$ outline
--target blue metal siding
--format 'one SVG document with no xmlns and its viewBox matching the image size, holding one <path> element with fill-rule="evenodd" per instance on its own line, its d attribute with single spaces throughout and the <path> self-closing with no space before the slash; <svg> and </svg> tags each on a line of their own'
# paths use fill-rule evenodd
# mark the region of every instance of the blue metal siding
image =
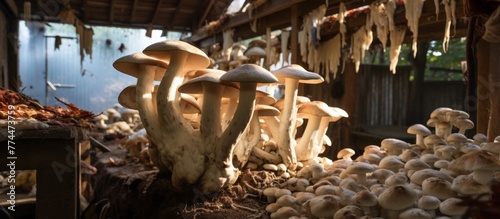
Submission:
<svg viewBox="0 0 500 219">
<path fill-rule="evenodd" d="M 21 78 L 24 89 L 24 93 L 38 100 L 45 105 L 61 105 L 54 97 L 62 98 L 74 104 L 80 108 L 99 113 L 111 107 L 117 103 L 117 98 L 122 89 L 129 85 L 136 83 L 136 79 L 115 70 L 112 65 L 115 60 L 125 55 L 141 51 L 150 44 L 167 39 L 160 36 L 160 32 L 153 31 L 153 38 L 145 37 L 145 30 L 101 27 L 94 27 L 92 60 L 87 54 L 81 66 L 80 62 L 80 56 L 78 40 L 74 39 L 62 39 L 62 44 L 58 50 L 54 49 L 55 38 L 47 37 L 48 47 L 47 53 L 49 80 L 53 83 L 59 83 L 63 85 L 74 85 L 74 88 L 59 88 L 55 91 L 49 90 L 48 103 L 45 104 L 45 36 L 51 36 L 76 37 L 75 29 L 72 25 L 50 24 L 52 27 L 36 25 L 29 23 L 30 28 L 21 21 L 20 26 L 20 44 L 19 57 Z M 126 48 L 123 53 L 118 50 L 121 43 L 125 44 Z M 112 42 L 109 47 L 105 44 L 108 38 Z M 40 31 L 41 26 L 46 30 Z"/>
</svg>

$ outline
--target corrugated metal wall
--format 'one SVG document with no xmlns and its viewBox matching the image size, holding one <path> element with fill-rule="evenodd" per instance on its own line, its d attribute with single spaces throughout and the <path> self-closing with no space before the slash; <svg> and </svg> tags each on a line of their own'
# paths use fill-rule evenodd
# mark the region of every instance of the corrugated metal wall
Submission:
<svg viewBox="0 0 500 219">
<path fill-rule="evenodd" d="M 154 31 L 152 39 L 145 36 L 145 30 L 101 27 L 94 27 L 92 60 L 87 54 L 84 60 L 80 65 L 79 45 L 77 39 L 62 39 L 62 44 L 58 50 L 54 49 L 55 38 L 46 36 L 76 37 L 75 28 L 70 25 L 54 24 L 44 25 L 20 22 L 20 46 L 19 55 L 21 80 L 24 93 L 38 100 L 43 104 L 48 105 L 60 105 L 53 95 L 75 104 L 80 108 L 92 111 L 97 113 L 103 111 L 117 103 L 117 98 L 122 89 L 129 85 L 136 83 L 136 78 L 120 73 L 113 68 L 112 63 L 118 58 L 133 53 L 142 51 L 148 45 L 166 39 L 165 37 L 160 37 L 160 32 Z M 75 86 L 72 88 L 59 87 L 56 91 L 50 90 L 47 104 L 45 100 L 45 60 L 46 56 L 45 43 L 47 41 L 47 53 L 49 81 L 56 84 Z M 122 53 L 118 49 L 122 42 L 127 48 Z M 105 40 L 110 40 L 111 44 L 107 45 Z"/>
<path fill-rule="evenodd" d="M 409 86 L 409 78 L 412 67 L 406 66 L 398 66 L 396 75 L 389 72 L 387 66 L 373 65 L 361 65 L 357 80 L 358 92 L 356 106 L 357 123 L 361 125 L 395 125 L 400 126 L 406 124 L 406 113 L 408 104 Z"/>
</svg>

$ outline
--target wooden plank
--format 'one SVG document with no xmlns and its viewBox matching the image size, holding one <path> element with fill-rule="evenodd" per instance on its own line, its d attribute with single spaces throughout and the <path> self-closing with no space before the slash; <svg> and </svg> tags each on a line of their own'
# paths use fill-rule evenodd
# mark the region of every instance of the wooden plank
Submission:
<svg viewBox="0 0 500 219">
<path fill-rule="evenodd" d="M 109 22 L 112 23 L 114 19 L 114 11 L 116 0 L 111 0 L 109 12 Z"/>
<path fill-rule="evenodd" d="M 207 6 L 198 22 L 197 28 L 199 28 L 206 22 L 204 22 L 206 18 L 208 15 L 208 14 L 212 8 L 214 3 L 214 0 L 210 0 L 209 4 Z"/>
<path fill-rule="evenodd" d="M 173 22 L 179 19 L 179 13 L 182 13 L 179 11 L 183 10 L 183 7 L 182 6 L 184 2 L 183 0 L 179 0 L 177 3 L 176 10 L 175 10 L 173 15 L 170 18 L 170 19 L 166 25 L 169 26 L 167 25 L 176 26 L 172 24 L 174 23 Z"/>
<path fill-rule="evenodd" d="M 476 51 L 477 79 L 477 87 L 476 92 L 477 98 L 476 102 L 477 108 L 477 117 L 475 122 L 477 133 L 487 134 L 488 126 L 490 104 L 489 99 L 489 77 L 490 67 L 488 63 L 490 54 L 490 46 L 488 42 L 482 39 L 480 39 L 476 45 Z"/>
<path fill-rule="evenodd" d="M 153 24 L 155 21 L 157 17 L 160 10 L 160 6 L 161 6 L 163 0 L 158 0 L 155 10 L 152 17 L 150 21 L 150 24 Z"/>
<path fill-rule="evenodd" d="M 132 23 L 136 15 L 138 1 L 140 0 L 134 0 L 132 8 L 132 11 L 130 17 L 130 22 Z"/>
<path fill-rule="evenodd" d="M 299 60 L 301 60 L 299 48 L 298 33 L 302 24 L 302 20 L 299 18 L 298 13 L 298 5 L 297 7 L 296 5 L 291 7 L 291 32 L 290 37 L 291 37 L 290 41 L 291 49 L 291 63 L 298 63 Z"/>
<path fill-rule="evenodd" d="M 6 0 L 6 2 L 9 8 L 13 14 L 17 17 L 19 16 L 18 8 L 16 6 L 16 2 L 15 4 L 14 0 Z"/>
<path fill-rule="evenodd" d="M 89 0 L 84 0 L 83 3 L 84 12 L 83 17 L 83 22 L 86 23 L 89 19 L 89 15 L 91 10 L 89 6 Z"/>
</svg>

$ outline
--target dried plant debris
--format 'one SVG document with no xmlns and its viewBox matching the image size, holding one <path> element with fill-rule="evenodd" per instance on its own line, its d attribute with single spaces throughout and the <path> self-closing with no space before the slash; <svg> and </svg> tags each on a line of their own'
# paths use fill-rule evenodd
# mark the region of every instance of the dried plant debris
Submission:
<svg viewBox="0 0 500 219">
<path fill-rule="evenodd" d="M 8 120 L 9 111 L 13 112 L 11 116 L 20 121 L 31 121 L 35 119 L 48 125 L 79 126 L 79 127 L 90 128 L 92 119 L 95 116 L 92 112 L 81 109 L 70 103 L 66 103 L 62 102 L 67 108 L 56 106 L 43 106 L 35 100 L 28 96 L 21 93 L 18 93 L 8 89 L 0 88 L 0 120 Z M 13 110 L 9 110 L 9 106 L 13 106 Z M 1 127 L 4 123 L 0 123 Z M 43 125 L 39 127 L 47 127 Z"/>
</svg>

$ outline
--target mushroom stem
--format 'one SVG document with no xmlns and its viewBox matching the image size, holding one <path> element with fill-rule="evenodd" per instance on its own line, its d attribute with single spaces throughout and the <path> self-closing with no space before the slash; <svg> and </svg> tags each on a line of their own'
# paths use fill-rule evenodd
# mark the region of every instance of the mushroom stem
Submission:
<svg viewBox="0 0 500 219">
<path fill-rule="evenodd" d="M 234 183 L 238 176 L 238 170 L 234 168 L 232 160 L 233 160 L 234 149 L 236 144 L 240 139 L 252 116 L 255 104 L 256 88 L 257 83 L 253 82 L 247 82 L 243 83 L 240 83 L 240 87 L 239 102 L 233 118 L 227 128 L 225 129 L 215 147 L 214 155 L 215 159 L 206 170 L 201 180 L 204 195 L 207 194 L 218 191 L 222 186 Z"/>
<path fill-rule="evenodd" d="M 185 75 L 189 69 L 184 68 L 184 67 L 188 54 L 182 51 L 171 51 L 171 58 L 169 67 L 161 81 L 158 92 L 157 106 L 161 124 L 166 124 L 162 126 L 162 133 L 170 133 L 175 136 L 175 133 L 194 131 L 192 127 L 184 120 L 179 104 L 180 95 L 177 90 L 182 84 Z M 184 128 L 180 129 L 179 124 Z"/>
<path fill-rule="evenodd" d="M 296 121 L 297 110 L 296 103 L 298 91 L 298 80 L 291 78 L 285 78 L 285 85 L 284 108 L 281 114 L 280 124 L 279 128 L 280 136 L 277 142 L 279 155 L 281 156 L 284 163 L 288 168 L 293 170 L 296 168 L 297 160 L 296 154 L 295 150 L 296 142 L 293 135 L 295 129 Z"/>
<path fill-rule="evenodd" d="M 154 87 L 154 77 L 156 66 L 140 65 L 139 69 L 141 76 L 138 77 L 136 89 L 136 100 L 139 113 L 142 122 L 146 130 L 149 135 L 151 141 L 157 144 L 159 143 L 160 135 L 159 136 L 160 130 L 156 109 L 153 100 L 154 100 L 152 95 Z"/>
<path fill-rule="evenodd" d="M 272 163 L 276 164 L 281 162 L 281 161 L 280 157 L 269 153 L 257 147 L 252 147 L 252 152 L 255 156 L 271 163 Z"/>
<path fill-rule="evenodd" d="M 205 141 L 206 150 L 210 153 L 212 152 L 217 139 L 220 137 L 222 131 L 221 126 L 221 115 L 220 110 L 222 94 L 224 87 L 214 83 L 203 83 L 203 98 L 202 113 L 201 118 L 200 131 Z"/>
<path fill-rule="evenodd" d="M 188 54 L 179 50 L 175 50 L 171 52 L 170 65 L 161 81 L 158 92 L 157 106 L 159 121 L 161 125 L 161 143 L 156 144 L 159 152 L 160 152 L 159 165 L 160 170 L 166 167 L 172 172 L 172 182 L 174 187 L 180 188 L 188 184 L 193 184 L 197 182 L 200 176 L 204 173 L 205 167 L 204 145 L 201 141 L 201 136 L 194 129 L 184 118 L 180 109 L 179 100 L 180 93 L 177 91 L 183 81 L 184 75 L 191 69 L 184 67 Z"/>
<path fill-rule="evenodd" d="M 416 134 L 416 144 L 419 145 L 423 146 L 425 145 L 423 139 L 423 135 L 419 134 Z"/>
<path fill-rule="evenodd" d="M 249 124 L 244 131 L 243 137 L 245 140 L 236 141 L 238 142 L 235 146 L 234 153 L 237 159 L 236 166 L 240 168 L 244 167 L 247 162 L 250 155 L 254 146 L 256 146 L 259 141 L 260 137 L 260 125 L 258 117 L 256 111 L 254 111 Z"/>
<path fill-rule="evenodd" d="M 241 136 L 251 118 L 253 114 L 253 110 L 255 105 L 256 87 L 257 83 L 245 82 L 247 83 L 241 83 L 240 86 L 239 102 L 233 118 L 227 128 L 222 134 L 221 138 L 217 146 L 216 152 L 220 152 L 217 156 L 218 160 L 222 160 L 226 158 L 234 149 L 234 145 Z"/>
<path fill-rule="evenodd" d="M 225 130 L 229 124 L 234 115 L 235 112 L 238 104 L 238 98 L 229 98 L 228 108 L 227 109 L 223 116 L 222 126 L 222 130 Z"/>
<path fill-rule="evenodd" d="M 269 128 L 270 131 L 273 139 L 275 140 L 273 141 L 278 141 L 279 139 L 279 128 L 280 124 L 279 119 L 275 116 L 264 116 L 263 118 L 265 122 Z"/>
<path fill-rule="evenodd" d="M 320 122 L 318 130 L 316 136 L 315 140 L 318 144 L 318 146 L 322 145 L 323 139 L 323 138 L 326 134 L 330 122 L 330 118 L 328 117 L 322 117 Z M 317 156 L 318 154 L 314 155 Z"/>
<path fill-rule="evenodd" d="M 300 161 L 306 161 L 312 158 L 314 153 L 316 150 L 315 145 L 318 145 L 318 148 L 319 144 L 315 139 L 318 132 L 318 128 L 322 117 L 318 116 L 310 116 L 309 120 L 303 135 L 298 143 L 296 148 L 297 160 Z M 321 149 L 319 148 L 317 150 L 318 151 Z"/>
</svg>

